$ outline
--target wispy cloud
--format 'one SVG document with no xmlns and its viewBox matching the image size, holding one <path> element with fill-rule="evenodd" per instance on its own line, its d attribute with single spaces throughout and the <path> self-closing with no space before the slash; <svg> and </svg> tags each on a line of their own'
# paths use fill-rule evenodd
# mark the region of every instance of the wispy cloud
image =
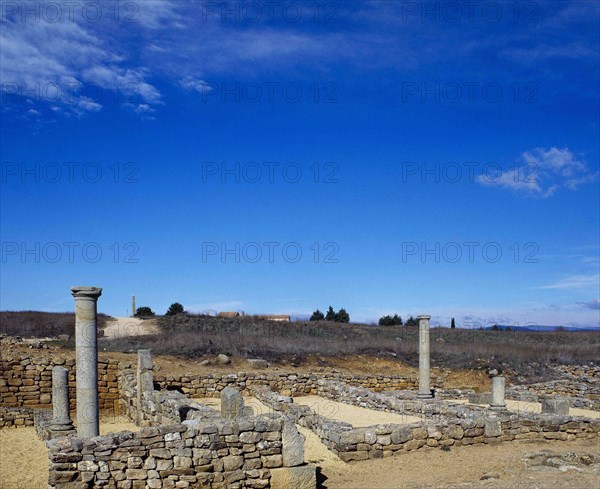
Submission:
<svg viewBox="0 0 600 489">
<path fill-rule="evenodd" d="M 551 284 L 540 286 L 535 288 L 542 289 L 574 289 L 592 287 L 600 288 L 600 274 L 581 274 L 577 275 L 571 275 Z"/>
<path fill-rule="evenodd" d="M 577 304 L 589 309 L 593 309 L 598 310 L 600 309 L 600 299 L 592 299 L 591 301 L 583 302 L 577 302 Z"/>
<path fill-rule="evenodd" d="M 592 182 L 597 179 L 598 173 L 590 172 L 584 160 L 567 148 L 560 148 L 552 147 L 548 149 L 536 148 L 522 153 L 518 162 L 510 169 L 498 175 L 481 175 L 476 178 L 481 185 L 504 187 L 525 196 L 543 198 L 549 197 L 555 194 L 558 189 L 563 188 L 575 190 L 581 185 Z"/>
<path fill-rule="evenodd" d="M 3 92 L 15 94 L 30 101 L 59 106 L 76 113 L 100 111 L 102 96 L 94 97 L 98 92 L 119 91 L 127 90 L 129 94 L 148 104 L 158 104 L 161 97 L 159 90 L 148 81 L 149 73 L 144 67 L 138 66 L 128 57 L 125 46 L 111 43 L 106 32 L 91 23 L 65 15 L 54 23 L 43 19 L 35 22 L 18 14 L 2 18 L 0 34 L 0 77 Z M 31 11 L 39 10 L 39 2 L 21 2 L 19 7 Z M 155 7 L 164 2 L 147 2 Z M 150 17 L 146 17 L 146 22 L 151 23 Z M 161 17 L 156 12 L 154 18 Z"/>
</svg>

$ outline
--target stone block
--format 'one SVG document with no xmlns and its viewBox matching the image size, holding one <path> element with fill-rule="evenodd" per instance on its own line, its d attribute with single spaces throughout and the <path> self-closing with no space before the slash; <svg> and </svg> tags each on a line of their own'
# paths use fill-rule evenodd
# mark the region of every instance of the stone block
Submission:
<svg viewBox="0 0 600 489">
<path fill-rule="evenodd" d="M 249 359 L 247 360 L 250 366 L 255 369 L 265 369 L 268 367 L 268 363 L 266 360 L 262 359 Z"/>
<path fill-rule="evenodd" d="M 542 413 L 562 415 L 569 415 L 569 405 L 568 400 L 560 398 L 554 398 L 552 399 L 543 399 L 541 403 L 542 405 Z"/>
<path fill-rule="evenodd" d="M 303 465 L 303 466 L 279 468 L 271 470 L 271 474 L 270 485 L 271 489 L 316 489 L 317 485 L 316 476 L 316 468 L 313 464 Z"/>
<path fill-rule="evenodd" d="M 242 417 L 244 414 L 244 402 L 240 393 L 237 389 L 230 387 L 226 387 L 221 393 L 221 414 L 224 419 L 234 419 Z"/>
<path fill-rule="evenodd" d="M 502 433 L 501 423 L 499 419 L 493 418 L 485 418 L 484 435 L 486 437 L 499 437 Z"/>
<path fill-rule="evenodd" d="M 299 432 L 294 423 L 290 421 L 285 421 L 282 436 L 282 453 L 284 466 L 291 467 L 302 465 L 304 462 L 304 451 L 305 437 Z"/>
</svg>

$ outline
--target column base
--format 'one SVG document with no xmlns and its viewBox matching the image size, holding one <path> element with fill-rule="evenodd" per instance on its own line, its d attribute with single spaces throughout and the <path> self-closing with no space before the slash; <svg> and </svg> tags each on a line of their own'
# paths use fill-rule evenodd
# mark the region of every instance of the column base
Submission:
<svg viewBox="0 0 600 489">
<path fill-rule="evenodd" d="M 421 400 L 432 399 L 434 397 L 432 393 L 418 393 L 417 395 L 417 399 L 423 399 Z"/>
<path fill-rule="evenodd" d="M 507 405 L 505 404 L 503 405 L 490 405 L 490 409 L 495 410 L 503 410 L 507 409 Z"/>
<path fill-rule="evenodd" d="M 76 435 L 76 431 L 71 421 L 65 422 L 62 421 L 58 422 L 52 422 L 46 427 L 46 431 L 50 439 L 55 438 L 67 436 L 72 436 Z"/>
</svg>

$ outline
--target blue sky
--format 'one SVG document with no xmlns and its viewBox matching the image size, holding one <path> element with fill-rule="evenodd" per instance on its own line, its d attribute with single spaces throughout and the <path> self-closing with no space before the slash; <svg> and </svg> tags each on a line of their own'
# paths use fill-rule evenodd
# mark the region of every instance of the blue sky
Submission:
<svg viewBox="0 0 600 489">
<path fill-rule="evenodd" d="M 599 8 L 597 2 L 473 2 L 336 2 L 315 2 L 248 3 L 184 2 L 147 0 L 138 2 L 78 2 L 71 9 L 58 2 L 2 2 L 0 76 L 2 84 L 1 309 L 72 310 L 71 285 L 103 286 L 99 310 L 116 316 L 129 314 L 130 296 L 162 313 L 175 300 L 190 310 L 243 310 L 249 313 L 310 314 L 315 308 L 346 307 L 354 321 L 372 321 L 384 314 L 431 314 L 435 323 L 446 324 L 455 316 L 459 325 L 514 324 L 600 325 L 599 201 Z"/>
</svg>

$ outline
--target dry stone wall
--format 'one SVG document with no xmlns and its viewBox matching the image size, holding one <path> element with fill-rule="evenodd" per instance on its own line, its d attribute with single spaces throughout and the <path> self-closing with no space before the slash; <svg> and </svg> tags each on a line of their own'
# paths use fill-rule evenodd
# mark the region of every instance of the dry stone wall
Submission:
<svg viewBox="0 0 600 489">
<path fill-rule="evenodd" d="M 5 428 L 10 428 L 28 426 L 34 426 L 34 417 L 32 409 L 24 408 L 12 408 L 0 406 L 0 429 Z"/>
<path fill-rule="evenodd" d="M 241 372 L 229 374 L 168 376 L 155 374 L 155 383 L 163 389 L 177 390 L 191 397 L 218 397 L 225 387 L 233 387 L 238 389 L 245 395 L 249 395 L 251 386 L 264 385 L 283 394 L 295 396 L 300 395 L 317 394 L 317 383 L 318 379 L 338 380 L 350 385 L 362 386 L 377 392 L 378 391 L 416 388 L 418 379 L 400 376 L 383 376 L 349 375 L 327 372 L 316 374 L 260 373 L 247 373 Z M 443 387 L 443 378 L 437 378 L 432 382 L 438 387 Z"/>
<path fill-rule="evenodd" d="M 0 359 L 0 405 L 8 407 L 51 407 L 52 399 L 52 367 L 59 365 L 65 366 L 69 371 L 69 389 L 71 408 L 75 409 L 75 363 L 73 359 L 38 357 L 29 357 L 24 354 Z M 114 413 L 119 400 L 119 362 L 104 360 L 99 360 L 98 366 L 99 392 L 99 401 L 100 411 Z"/>
<path fill-rule="evenodd" d="M 414 399 L 400 399 L 391 393 L 376 393 L 363 388 L 348 386 L 342 383 L 322 380 L 319 384 L 318 395 L 337 401 L 368 408 L 413 416 L 421 416 L 422 422 L 399 424 L 383 424 L 362 428 L 354 428 L 347 423 L 325 418 L 306 406 L 294 404 L 292 398 L 272 392 L 265 386 L 253 388 L 255 396 L 274 409 L 292 418 L 295 422 L 312 430 L 334 454 L 346 462 L 386 457 L 398 452 L 430 447 L 458 446 L 485 443 L 495 443 L 522 439 L 573 440 L 577 438 L 598 438 L 600 431 L 600 419 L 528 413 L 513 413 L 505 410 L 499 411 L 488 410 L 478 406 L 458 405 L 439 400 L 421 401 Z"/>
<path fill-rule="evenodd" d="M 283 417 L 277 413 L 232 421 L 228 420 L 188 421 L 182 424 L 145 428 L 136 433 L 124 432 L 87 439 L 66 437 L 49 441 L 50 472 L 49 487 L 55 489 L 87 489 L 93 487 L 109 487 L 127 489 L 165 489 L 195 487 L 218 489 L 239 487 L 268 488 L 272 470 L 283 467 L 282 442 Z"/>
</svg>

